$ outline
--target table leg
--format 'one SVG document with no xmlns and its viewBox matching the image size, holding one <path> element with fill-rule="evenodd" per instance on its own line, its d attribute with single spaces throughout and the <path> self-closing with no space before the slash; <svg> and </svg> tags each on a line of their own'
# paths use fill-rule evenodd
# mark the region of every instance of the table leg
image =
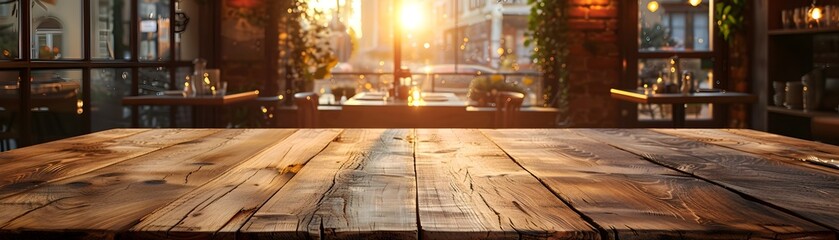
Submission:
<svg viewBox="0 0 839 240">
<path fill-rule="evenodd" d="M 213 117 L 212 118 L 212 123 L 211 127 L 216 128 L 223 128 L 221 125 L 222 120 L 223 116 L 219 115 L 220 110 L 219 112 L 218 108 L 222 108 L 224 106 L 220 106 L 216 107 L 213 107 L 210 111 Z"/>
<path fill-rule="evenodd" d="M 197 106 L 191 106 L 191 112 L 192 128 L 197 128 L 201 127 L 198 124 L 198 119 L 201 117 L 197 116 L 198 112 Z"/>
<path fill-rule="evenodd" d="M 192 120 L 194 128 L 226 128 L 226 122 L 223 118 L 225 111 L 217 108 L 221 107 L 209 106 L 192 106 Z"/>
<path fill-rule="evenodd" d="M 671 104 L 672 108 L 672 115 L 673 127 L 676 128 L 684 128 L 685 126 L 685 104 L 683 103 L 680 103 L 676 104 Z"/>
</svg>

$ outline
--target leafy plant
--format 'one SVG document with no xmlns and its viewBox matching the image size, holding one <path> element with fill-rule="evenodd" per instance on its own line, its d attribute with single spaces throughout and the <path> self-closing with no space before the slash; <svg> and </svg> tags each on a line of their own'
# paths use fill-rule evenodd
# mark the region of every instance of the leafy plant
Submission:
<svg viewBox="0 0 839 240">
<path fill-rule="evenodd" d="M 13 30 L 13 24 L 8 25 L 0 26 L 0 51 L 2 51 L 2 54 L 0 54 L 0 59 L 15 59 L 18 55 L 18 36 L 17 32 Z"/>
<path fill-rule="evenodd" d="M 545 89 L 546 106 L 552 105 L 559 108 L 560 115 L 567 116 L 568 106 L 568 79 L 567 58 L 569 53 L 568 32 L 569 28 L 566 14 L 568 9 L 568 1 L 546 0 L 528 0 L 531 10 L 528 21 L 528 30 L 526 34 L 525 46 L 534 46 L 531 58 L 543 73 L 544 80 L 547 85 Z"/>
<path fill-rule="evenodd" d="M 643 27 L 641 30 L 641 38 L 642 40 L 640 46 L 641 49 L 646 49 L 650 48 L 657 49 L 663 47 L 674 46 L 678 43 L 670 36 L 665 27 L 660 24 L 656 24 L 651 27 Z"/>
<path fill-rule="evenodd" d="M 280 37 L 282 51 L 288 51 L 281 67 L 284 69 L 285 77 L 294 80 L 293 92 L 305 91 L 306 86 L 311 85 L 315 79 L 322 79 L 331 77 L 331 69 L 337 65 L 338 60 L 330 46 L 329 39 L 331 31 L 324 22 L 323 12 L 316 9 L 310 10 L 306 0 L 291 0 L 291 6 L 286 16 L 281 19 L 280 26 L 286 26 Z"/>
<path fill-rule="evenodd" d="M 715 19 L 718 26 L 720 34 L 722 35 L 723 39 L 731 44 L 733 41 L 733 37 L 737 32 L 743 28 L 746 0 L 721 0 L 715 3 Z"/>
<path fill-rule="evenodd" d="M 470 84 L 467 96 L 470 100 L 477 102 L 479 106 L 485 106 L 490 103 L 494 103 L 497 93 L 504 91 L 525 93 L 525 90 L 520 86 L 504 81 L 504 77 L 500 75 L 493 75 L 488 77 L 484 76 L 474 78 Z"/>
</svg>

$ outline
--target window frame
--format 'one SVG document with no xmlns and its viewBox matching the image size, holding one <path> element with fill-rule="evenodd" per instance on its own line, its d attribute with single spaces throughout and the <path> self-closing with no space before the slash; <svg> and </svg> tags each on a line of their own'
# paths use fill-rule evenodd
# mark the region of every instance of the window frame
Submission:
<svg viewBox="0 0 839 240">
<path fill-rule="evenodd" d="M 639 0 L 622 0 L 621 4 L 622 8 L 619 27 L 623 60 L 622 65 L 622 78 L 617 87 L 624 89 L 636 89 L 638 80 L 638 64 L 641 59 L 667 59 L 675 56 L 681 59 L 710 59 L 713 63 L 714 88 L 725 89 L 728 85 L 727 69 L 725 68 L 727 59 L 725 54 L 728 50 L 728 46 L 720 36 L 716 34 L 719 30 L 716 24 L 712 24 L 712 36 L 711 51 L 658 51 L 640 52 L 638 43 L 639 35 L 638 27 L 639 19 Z M 665 128 L 672 127 L 672 120 L 638 120 L 638 104 L 619 101 L 621 127 Z M 714 104 L 711 120 L 694 120 L 686 119 L 685 126 L 689 127 L 710 128 L 723 126 L 727 118 L 728 106 L 721 104 Z M 709 0 L 709 8 L 713 9 L 713 5 L 717 0 Z M 708 18 L 714 19 L 713 15 Z"/>
<path fill-rule="evenodd" d="M 139 95 L 140 76 L 139 71 L 145 68 L 166 68 L 169 75 L 169 90 L 176 90 L 177 74 L 178 69 L 192 66 L 191 60 L 180 60 L 176 52 L 178 47 L 175 40 L 175 28 L 169 28 L 170 39 L 169 44 L 169 59 L 160 61 L 141 60 L 139 56 L 139 27 L 140 17 L 138 12 L 140 0 L 127 0 L 126 4 L 130 4 L 129 45 L 131 56 L 129 60 L 119 58 L 111 59 L 102 59 L 92 58 L 92 13 L 91 8 L 94 0 L 81 0 L 82 8 L 82 59 L 62 59 L 52 60 L 38 59 L 27 46 L 31 46 L 33 39 L 31 8 L 25 7 L 17 7 L 19 30 L 18 34 L 19 46 L 19 57 L 11 60 L 0 60 L 0 71 L 19 71 L 20 80 L 18 90 L 19 109 L 31 109 L 32 103 L 31 89 L 32 83 L 31 79 L 33 71 L 46 70 L 82 70 L 82 98 L 83 104 L 81 117 L 83 126 L 79 126 L 83 133 L 90 133 L 92 128 L 91 109 L 91 71 L 104 68 L 125 69 L 130 69 L 131 75 L 131 96 Z M 19 147 L 37 144 L 32 136 L 32 111 L 22 111 L 15 125 L 20 132 Z M 131 126 L 138 126 L 140 109 L 136 106 L 131 106 Z M 169 16 L 175 16 L 176 10 L 176 0 L 169 0 Z M 30 6 L 33 0 L 17 0 L 18 6 Z M 210 66 L 214 66 L 215 55 L 199 56 L 210 60 Z M 174 111 L 170 110 L 170 125 L 175 127 Z M 200 53 L 206 53 L 205 49 L 211 49 L 212 46 L 202 44 Z M 212 9 L 218 8 L 214 2 L 205 8 Z M 201 30 L 205 27 L 194 24 L 193 28 Z M 169 18 L 170 26 L 174 18 Z M 218 35 L 217 31 L 211 34 Z"/>
</svg>

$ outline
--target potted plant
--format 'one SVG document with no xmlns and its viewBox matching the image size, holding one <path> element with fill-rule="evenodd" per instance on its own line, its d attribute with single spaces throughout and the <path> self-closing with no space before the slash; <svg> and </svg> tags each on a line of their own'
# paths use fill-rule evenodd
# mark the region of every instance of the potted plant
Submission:
<svg viewBox="0 0 839 240">
<path fill-rule="evenodd" d="M 284 61 L 285 77 L 292 79 L 294 92 L 312 91 L 315 80 L 330 78 L 332 69 L 338 64 L 338 60 L 330 46 L 329 38 L 331 31 L 325 22 L 324 13 L 317 9 L 310 9 L 306 1 L 300 0 L 292 0 L 292 5 L 285 23 L 287 27 L 286 31 L 280 35 L 281 47 L 289 53 Z"/>
<path fill-rule="evenodd" d="M 477 77 L 472 80 L 470 84 L 467 96 L 471 102 L 470 105 L 479 106 L 494 106 L 498 92 L 508 91 L 513 92 L 525 93 L 525 90 L 520 86 L 516 84 L 506 82 L 503 76 L 499 75 L 492 75 L 488 77 L 484 76 Z"/>
</svg>

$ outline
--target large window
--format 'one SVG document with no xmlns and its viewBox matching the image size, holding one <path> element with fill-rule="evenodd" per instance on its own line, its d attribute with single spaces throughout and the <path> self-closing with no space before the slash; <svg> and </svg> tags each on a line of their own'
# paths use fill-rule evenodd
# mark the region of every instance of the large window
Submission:
<svg viewBox="0 0 839 240">
<path fill-rule="evenodd" d="M 518 85 L 532 94 L 525 105 L 539 104 L 542 100 L 534 98 L 542 92 L 541 76 L 530 60 L 531 49 L 524 46 L 527 23 L 530 8 L 526 1 L 468 0 L 401 0 L 402 9 L 395 9 L 396 0 L 309 0 L 310 6 L 323 10 L 331 30 L 333 47 L 340 62 L 332 77 L 315 85 L 316 90 L 324 93 L 334 90 L 351 88 L 359 91 L 383 89 L 383 85 L 392 84 L 394 61 L 399 56 L 403 68 L 411 70 L 413 83 L 422 87 L 424 91 L 451 92 L 465 98 L 471 81 L 476 77 L 492 75 L 500 76 L 507 82 Z M 399 24 L 402 30 L 401 39 L 401 55 L 394 56 L 393 24 Z"/>
<path fill-rule="evenodd" d="M 686 73 L 692 74 L 697 83 L 698 88 L 708 89 L 721 87 L 720 80 L 714 76 L 719 76 L 717 56 L 719 50 L 715 43 L 713 17 L 712 12 L 713 0 L 637 0 L 637 4 L 627 8 L 627 21 L 637 22 L 637 30 L 624 32 L 630 35 L 627 39 L 635 39 L 637 44 L 624 45 L 632 49 L 627 59 L 627 78 L 631 87 L 657 89 L 661 92 L 678 88 L 670 85 L 677 85 Z M 632 109 L 624 112 L 628 119 L 642 126 L 666 126 L 672 119 L 672 110 L 670 105 L 649 104 L 638 104 Z M 720 122 L 719 111 L 713 104 L 689 104 L 685 106 L 686 118 L 688 126 L 711 126 Z"/>
<path fill-rule="evenodd" d="M 151 109 L 126 107 L 121 104 L 121 97 L 144 94 L 157 94 L 162 91 L 177 89 L 177 77 L 190 67 L 192 58 L 198 57 L 197 24 L 199 3 L 206 4 L 212 1 L 179 0 L 18 0 L 14 1 L 0 1 L 0 100 L 0 139 L 5 146 L 18 147 L 112 128 L 134 126 L 154 127 L 173 126 L 177 121 L 168 107 Z M 192 24 L 182 32 L 175 32 L 172 16 L 180 12 L 191 14 Z"/>
</svg>

